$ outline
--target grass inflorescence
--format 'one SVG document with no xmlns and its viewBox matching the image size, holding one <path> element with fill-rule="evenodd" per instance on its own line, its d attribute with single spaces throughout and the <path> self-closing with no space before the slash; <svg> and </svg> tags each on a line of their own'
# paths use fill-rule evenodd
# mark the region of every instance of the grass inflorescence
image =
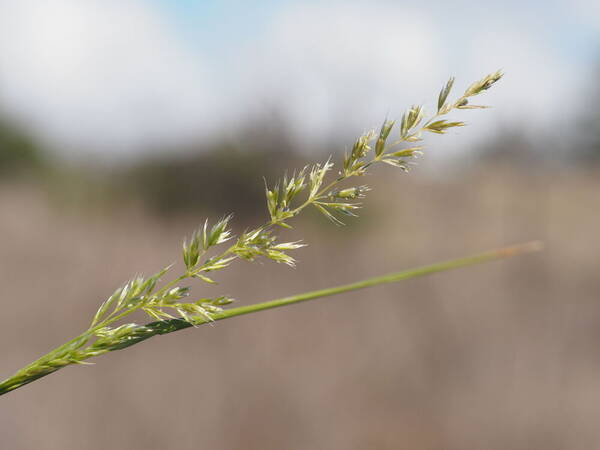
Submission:
<svg viewBox="0 0 600 450">
<path fill-rule="evenodd" d="M 86 331 L 25 367 L 0 384 L 1 395 L 71 364 L 86 364 L 87 360 L 108 352 L 125 348 L 156 335 L 239 315 L 339 293 L 509 256 L 519 252 L 531 250 L 531 246 L 520 247 L 509 251 L 497 251 L 338 287 L 244 307 L 225 309 L 233 300 L 225 296 L 191 299 L 190 288 L 182 284 L 187 280 L 196 279 L 215 284 L 215 273 L 226 268 L 237 259 L 251 261 L 262 257 L 294 267 L 296 261 L 290 253 L 306 245 L 301 241 L 281 242 L 277 230 L 291 227 L 290 221 L 307 208 L 314 208 L 335 224 L 342 226 L 346 217 L 355 217 L 370 189 L 365 184 L 351 182 L 362 177 L 376 165 L 384 163 L 408 172 L 414 159 L 422 155 L 424 148 L 421 144 L 426 133 L 444 134 L 452 128 L 464 126 L 464 122 L 446 120 L 446 115 L 455 110 L 486 108 L 470 104 L 470 99 L 488 89 L 502 77 L 501 72 L 495 72 L 472 84 L 456 100 L 448 101 L 455 79 L 450 79 L 439 93 L 436 112 L 427 118 L 421 105 L 411 106 L 398 122 L 386 119 L 378 131 L 372 130 L 360 136 L 345 155 L 337 173 L 331 158 L 324 162 L 305 167 L 271 186 L 265 182 L 265 189 L 268 218 L 264 224 L 235 236 L 231 228 L 232 215 L 224 217 L 213 224 L 206 222 L 188 238 L 183 241 L 183 271 L 169 282 L 160 284 L 164 277 L 172 271 L 172 265 L 149 277 L 136 277 L 118 289 L 102 303 Z M 127 322 L 127 316 L 142 310 L 153 322 L 143 325 Z"/>
</svg>

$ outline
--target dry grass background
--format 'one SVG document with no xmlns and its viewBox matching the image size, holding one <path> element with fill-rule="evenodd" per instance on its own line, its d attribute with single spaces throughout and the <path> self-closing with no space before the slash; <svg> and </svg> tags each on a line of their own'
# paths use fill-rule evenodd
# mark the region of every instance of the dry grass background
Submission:
<svg viewBox="0 0 600 450">
<path fill-rule="evenodd" d="M 520 241 L 543 239 L 548 247 L 543 253 L 235 319 L 155 339 L 134 348 L 100 357 L 94 367 L 70 367 L 0 399 L 0 448 L 9 450 L 137 448 L 152 449 L 434 449 L 571 450 L 600 448 L 600 351 L 600 279 L 598 275 L 600 171 L 533 171 L 495 166 L 478 168 L 455 178 L 383 175 L 368 180 L 375 188 L 358 224 L 337 230 L 316 215 L 296 225 L 311 246 L 298 252 L 299 268 L 239 263 L 221 274 L 218 290 L 246 303 L 332 285 Z M 152 272 L 179 258 L 180 239 L 197 225 L 197 219 L 159 220 L 137 209 L 79 212 L 50 205 L 44 193 L 30 186 L 12 184 L 0 186 L 0 298 L 3 306 L 0 321 L 0 372 L 3 377 L 83 330 L 100 302 L 131 275 Z"/>
</svg>

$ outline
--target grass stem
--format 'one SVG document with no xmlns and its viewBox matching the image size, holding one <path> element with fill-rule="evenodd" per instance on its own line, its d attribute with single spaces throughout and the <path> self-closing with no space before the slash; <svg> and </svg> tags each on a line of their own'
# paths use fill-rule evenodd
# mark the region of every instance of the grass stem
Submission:
<svg viewBox="0 0 600 450">
<path fill-rule="evenodd" d="M 123 344 L 113 346 L 109 351 L 114 351 L 129 347 L 157 335 L 162 335 L 211 322 L 294 304 L 306 301 L 337 295 L 348 292 L 433 274 L 440 272 L 507 258 L 541 250 L 542 244 L 537 241 L 527 243 L 484 252 L 479 254 L 419 267 L 385 275 L 365 279 L 357 282 L 303 293 L 274 300 L 228 309 L 212 315 L 212 320 L 199 321 L 194 324 L 182 319 L 174 319 L 158 321 L 149 323 L 144 326 L 147 331 Z M 58 370 L 63 367 L 50 368 L 46 371 L 28 374 L 28 369 L 34 367 L 36 363 L 51 360 L 53 356 L 65 346 L 82 338 L 82 335 L 43 356 L 0 384 L 0 396 Z"/>
</svg>

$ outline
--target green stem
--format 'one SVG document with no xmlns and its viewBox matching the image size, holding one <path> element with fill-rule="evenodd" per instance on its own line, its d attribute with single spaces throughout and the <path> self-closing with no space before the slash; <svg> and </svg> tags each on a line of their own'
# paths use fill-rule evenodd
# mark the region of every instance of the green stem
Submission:
<svg viewBox="0 0 600 450">
<path fill-rule="evenodd" d="M 438 272 L 465 267 L 541 250 L 541 245 L 538 241 L 524 244 L 489 251 L 475 255 L 411 269 L 386 275 L 369 278 L 361 281 L 334 287 L 312 291 L 296 295 L 265 302 L 229 309 L 211 315 L 215 321 L 289 305 L 315 299 L 322 298 L 385 284 L 433 274 Z M 37 374 L 29 371 L 39 362 L 45 362 L 52 359 L 52 356 L 81 337 L 81 336 L 52 351 L 4 381 L 0 385 L 0 396 L 56 371 L 64 366 L 60 366 Z M 157 335 L 163 335 L 195 326 L 180 318 L 149 323 L 144 326 L 147 330 L 144 334 L 122 344 L 109 349 L 109 351 L 114 351 L 129 347 Z M 194 324 L 198 326 L 209 322 L 204 321 Z"/>
<path fill-rule="evenodd" d="M 311 300 L 363 289 L 384 284 L 397 282 L 448 270 L 460 268 L 509 257 L 538 250 L 541 246 L 537 241 L 512 247 L 508 247 L 458 259 L 437 263 L 386 275 L 373 277 L 360 281 L 344 285 L 312 291 L 296 295 L 265 302 L 229 309 L 213 315 L 214 320 L 222 320 L 237 316 L 280 307 Z"/>
</svg>

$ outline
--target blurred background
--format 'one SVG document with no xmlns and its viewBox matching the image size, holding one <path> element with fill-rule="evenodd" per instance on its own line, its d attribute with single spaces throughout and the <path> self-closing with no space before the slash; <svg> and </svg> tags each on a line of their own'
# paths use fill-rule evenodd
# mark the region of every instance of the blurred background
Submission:
<svg viewBox="0 0 600 450">
<path fill-rule="evenodd" d="M 286 237 L 306 239 L 310 246 L 295 253 L 300 261 L 295 271 L 275 264 L 238 264 L 219 274 L 217 287 L 195 286 L 198 292 L 232 295 L 241 305 L 346 282 L 518 242 L 541 238 L 547 245 L 543 253 L 235 319 L 167 336 L 98 359 L 94 367 L 70 367 L 0 399 L 0 437 L 5 449 L 203 448 L 220 449 L 600 449 L 600 308 L 598 266 L 600 247 L 600 3 L 591 0 L 478 2 L 474 0 L 415 2 L 386 1 L 82 0 L 0 0 L 0 355 L 1 378 L 84 330 L 100 302 L 135 273 L 150 274 L 179 258 L 180 241 L 202 221 L 235 211 L 237 232 L 265 220 L 263 181 L 333 154 L 337 161 L 358 135 L 418 102 L 434 110 L 438 91 L 451 75 L 457 76 L 455 92 L 500 67 L 507 76 L 477 101 L 494 109 L 454 114 L 470 126 L 427 140 L 427 154 L 408 175 L 384 166 L 365 182 L 373 187 L 360 218 L 339 229 L 316 214 L 306 213 Z"/>
</svg>

